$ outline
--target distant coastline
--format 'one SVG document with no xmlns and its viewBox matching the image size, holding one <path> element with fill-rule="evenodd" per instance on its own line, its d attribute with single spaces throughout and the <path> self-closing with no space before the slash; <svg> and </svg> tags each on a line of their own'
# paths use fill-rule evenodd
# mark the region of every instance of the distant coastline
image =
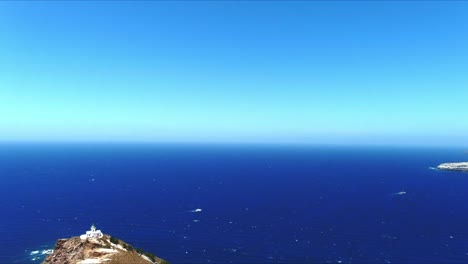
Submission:
<svg viewBox="0 0 468 264">
<path fill-rule="evenodd" d="M 468 172 L 468 162 L 456 162 L 454 163 L 443 163 L 437 166 L 437 169 L 443 170 L 458 171 L 464 172 Z"/>
</svg>

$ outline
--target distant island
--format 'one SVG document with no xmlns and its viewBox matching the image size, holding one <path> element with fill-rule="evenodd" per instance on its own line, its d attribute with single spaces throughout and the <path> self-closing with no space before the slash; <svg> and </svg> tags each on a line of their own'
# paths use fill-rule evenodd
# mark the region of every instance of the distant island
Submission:
<svg viewBox="0 0 468 264">
<path fill-rule="evenodd" d="M 121 240 L 104 234 L 93 225 L 90 230 L 83 235 L 66 239 L 59 239 L 56 244 L 55 248 L 52 253 L 46 258 L 42 264 L 61 264 L 65 263 L 74 264 L 130 264 L 168 264 L 168 262 L 140 249 L 136 248 Z"/>
<path fill-rule="evenodd" d="M 457 171 L 468 172 L 468 162 L 458 162 L 454 163 L 444 163 L 437 166 L 437 169 L 444 170 Z"/>
</svg>

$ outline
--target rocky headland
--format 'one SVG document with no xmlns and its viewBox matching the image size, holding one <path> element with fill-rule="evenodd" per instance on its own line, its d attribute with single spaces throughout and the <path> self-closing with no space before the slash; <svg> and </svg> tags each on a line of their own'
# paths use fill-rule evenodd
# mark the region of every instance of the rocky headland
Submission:
<svg viewBox="0 0 468 264">
<path fill-rule="evenodd" d="M 59 239 L 56 243 L 55 250 L 44 260 L 43 264 L 120 264 L 165 264 L 169 262 L 159 258 L 152 254 L 135 248 L 121 240 L 112 237 L 108 235 L 103 235 L 100 237 L 83 239 L 79 237 L 74 237 L 66 239 Z"/>
<path fill-rule="evenodd" d="M 437 169 L 444 170 L 457 171 L 468 172 L 468 162 L 458 162 L 454 163 L 444 163 L 437 166 Z"/>
</svg>

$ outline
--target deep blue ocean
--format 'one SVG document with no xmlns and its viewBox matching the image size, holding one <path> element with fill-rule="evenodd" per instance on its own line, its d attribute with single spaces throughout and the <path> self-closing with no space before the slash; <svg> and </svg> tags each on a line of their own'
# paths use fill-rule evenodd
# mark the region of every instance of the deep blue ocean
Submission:
<svg viewBox="0 0 468 264">
<path fill-rule="evenodd" d="M 468 173 L 447 172 L 429 169 L 443 162 L 468 160 L 468 156 L 463 149 L 443 148 L 233 145 L 104 144 L 1 144 L 0 149 L 0 263 L 40 263 L 43 249 L 52 248 L 56 239 L 80 235 L 93 223 L 104 232 L 175 263 L 442 263 L 468 263 Z"/>
</svg>

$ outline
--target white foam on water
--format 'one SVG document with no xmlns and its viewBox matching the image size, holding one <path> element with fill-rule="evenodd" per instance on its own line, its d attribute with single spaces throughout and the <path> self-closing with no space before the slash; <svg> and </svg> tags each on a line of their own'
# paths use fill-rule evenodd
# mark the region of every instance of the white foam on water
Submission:
<svg viewBox="0 0 468 264">
<path fill-rule="evenodd" d="M 53 253 L 53 249 L 39 249 L 37 250 L 33 250 L 29 252 L 29 254 L 30 257 L 26 258 L 34 263 L 35 263 L 38 261 L 43 261 L 46 256 L 51 254 Z M 27 250 L 26 251 L 27 253 Z M 24 260 L 23 261 L 24 263 Z"/>
<path fill-rule="evenodd" d="M 44 255 L 49 255 L 53 253 L 53 249 L 45 249 L 47 250 L 42 250 L 41 254 Z"/>
</svg>

